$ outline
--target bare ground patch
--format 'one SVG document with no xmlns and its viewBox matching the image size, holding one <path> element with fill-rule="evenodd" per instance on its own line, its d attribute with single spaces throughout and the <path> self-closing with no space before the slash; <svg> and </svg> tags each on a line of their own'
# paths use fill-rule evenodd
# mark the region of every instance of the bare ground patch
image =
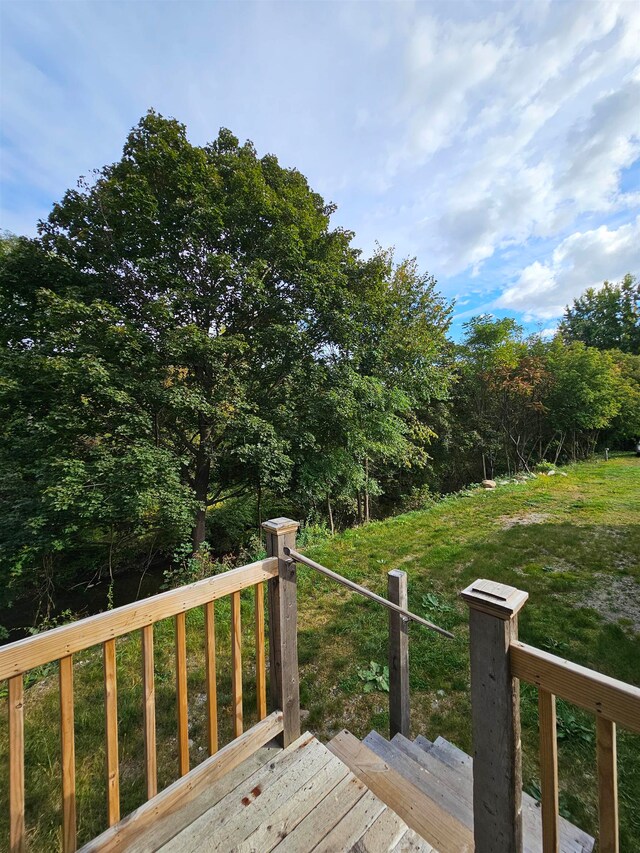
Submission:
<svg viewBox="0 0 640 853">
<path fill-rule="evenodd" d="M 550 517 L 548 513 L 531 512 L 508 516 L 500 516 L 495 520 L 501 525 L 502 529 L 509 529 L 515 526 L 520 526 L 540 524 L 545 523 Z"/>
<path fill-rule="evenodd" d="M 640 632 L 640 582 L 629 576 L 618 576 L 596 572 L 593 576 L 594 583 L 576 603 L 578 607 L 587 607 L 596 610 L 605 622 L 616 623 L 622 619 L 630 620 L 634 632 Z"/>
</svg>

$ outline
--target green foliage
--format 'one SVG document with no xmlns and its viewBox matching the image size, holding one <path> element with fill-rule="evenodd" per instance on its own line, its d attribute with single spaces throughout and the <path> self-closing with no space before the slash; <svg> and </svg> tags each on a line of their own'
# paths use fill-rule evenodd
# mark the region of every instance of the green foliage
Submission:
<svg viewBox="0 0 640 853">
<path fill-rule="evenodd" d="M 394 263 L 392 255 L 381 251 L 366 262 L 351 245 L 351 233 L 329 227 L 332 210 L 295 169 L 283 169 L 272 155 L 262 157 L 224 129 L 210 146 L 192 146 L 182 124 L 150 111 L 129 134 L 121 158 L 67 192 L 41 227 L 40 240 L 5 239 L 0 256 L 0 318 L 3 322 L 0 374 L 0 457 L 10 472 L 1 486 L 3 543 L 0 558 L 6 601 L 31 589 L 44 596 L 71 580 L 114 571 L 151 551 L 170 552 L 191 527 L 194 553 L 206 537 L 206 512 L 246 495 L 257 494 L 253 530 L 263 516 L 264 500 L 289 493 L 303 514 L 335 506 L 344 524 L 381 493 L 381 477 L 424 464 L 432 432 L 417 410 L 446 393 L 450 371 L 441 358 L 451 310 L 435 291 L 435 280 L 418 272 L 415 262 Z"/>
<path fill-rule="evenodd" d="M 357 671 L 358 678 L 364 682 L 363 690 L 365 694 L 376 690 L 389 693 L 389 670 L 388 666 L 382 666 L 374 661 L 370 661 L 369 668 L 359 668 Z"/>
<path fill-rule="evenodd" d="M 631 274 L 627 274 L 621 282 L 615 284 L 605 281 L 600 289 L 589 288 L 567 308 L 560 329 L 562 336 L 567 342 L 580 341 L 587 346 L 603 350 L 616 349 L 627 353 L 640 354 L 640 284 Z"/>
<path fill-rule="evenodd" d="M 572 707 L 563 702 L 558 702 L 557 713 L 557 737 L 558 741 L 572 740 L 580 743 L 586 746 L 592 745 L 595 740 L 595 736 L 593 724 L 589 725 L 585 724 Z"/>
<path fill-rule="evenodd" d="M 566 315 L 562 337 L 548 343 L 524 337 L 515 320 L 482 315 L 466 323 L 464 341 L 456 347 L 446 338 L 452 310 L 414 259 L 396 261 L 392 252 L 380 249 L 367 260 L 352 245 L 352 233 L 331 225 L 334 209 L 310 188 L 304 176 L 222 129 L 210 145 L 192 145 L 182 124 L 149 111 L 129 133 L 120 159 L 65 193 L 33 241 L 4 235 L 0 246 L 0 608 L 33 594 L 45 614 L 54 609 L 60 589 L 164 558 L 190 538 L 192 555 L 208 540 L 217 556 L 261 553 L 255 535 L 270 509 L 325 524 L 330 532 L 389 513 L 426 506 L 432 495 L 500 474 L 529 471 L 541 460 L 565 461 L 588 457 L 604 429 L 615 442 L 629 441 L 640 432 L 640 372 L 635 351 L 638 287 L 633 279 L 586 294 Z M 169 583 L 193 576 L 186 553 L 169 571 Z M 611 326 L 614 312 L 618 331 L 592 341 L 582 328 Z"/>
<path fill-rule="evenodd" d="M 427 614 L 444 614 L 452 612 L 455 608 L 444 600 L 432 592 L 424 594 L 421 601 L 423 609 L 425 610 Z"/>
</svg>

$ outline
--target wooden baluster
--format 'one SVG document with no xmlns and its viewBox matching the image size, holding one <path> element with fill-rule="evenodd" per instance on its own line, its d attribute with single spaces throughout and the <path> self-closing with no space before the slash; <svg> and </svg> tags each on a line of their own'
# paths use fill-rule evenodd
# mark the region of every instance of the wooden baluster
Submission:
<svg viewBox="0 0 640 853">
<path fill-rule="evenodd" d="M 189 771 L 188 703 L 187 692 L 186 629 L 186 613 L 176 614 L 175 622 L 176 668 L 176 688 L 177 710 L 179 770 L 180 777 L 186 775 Z"/>
<path fill-rule="evenodd" d="M 105 709 L 106 747 L 107 779 L 107 815 L 108 825 L 112 826 L 120 820 L 119 784 L 118 735 L 117 702 L 116 653 L 115 638 L 103 642 Z"/>
<path fill-rule="evenodd" d="M 214 601 L 206 603 L 204 607 L 205 633 L 206 690 L 207 694 L 207 738 L 209 755 L 213 755 L 218 749 L 217 702 L 216 671 L 215 623 Z"/>
<path fill-rule="evenodd" d="M 69 655 L 59 660 L 60 708 L 61 732 L 62 792 L 62 812 L 63 816 L 62 837 L 63 853 L 74 853 L 77 845 L 76 828 L 76 798 L 75 765 L 74 706 L 73 679 L 73 657 Z"/>
<path fill-rule="evenodd" d="M 9 703 L 9 799 L 10 821 L 10 853 L 22 853 L 26 850 L 25 829 L 24 756 L 24 695 L 23 678 L 22 674 L 8 679 Z"/>
<path fill-rule="evenodd" d="M 556 702 L 555 695 L 541 688 L 538 695 L 539 713 L 540 770 L 541 782 L 541 800 L 543 853 L 558 853 L 559 847 L 559 806 L 556 719 Z"/>
<path fill-rule="evenodd" d="M 154 657 L 154 639 L 153 624 L 145 626 L 142 630 L 142 665 L 144 740 L 146 789 L 147 799 L 154 797 L 157 792 L 157 770 L 156 737 Z"/>
<path fill-rule="evenodd" d="M 616 740 L 616 727 L 615 723 L 598 715 L 596 720 L 599 809 L 599 853 L 619 853 L 618 827 L 617 765 Z"/>
<path fill-rule="evenodd" d="M 231 604 L 232 622 L 231 626 L 232 640 L 232 692 L 233 714 L 233 732 L 235 738 L 243 733 L 242 680 L 241 641 L 241 604 L 240 591 L 232 593 Z"/>
<path fill-rule="evenodd" d="M 255 633 L 256 655 L 256 683 L 257 703 L 258 721 L 263 719 L 267 716 L 266 693 L 266 676 L 265 643 L 264 596 L 263 583 L 261 582 L 255 585 Z"/>
</svg>

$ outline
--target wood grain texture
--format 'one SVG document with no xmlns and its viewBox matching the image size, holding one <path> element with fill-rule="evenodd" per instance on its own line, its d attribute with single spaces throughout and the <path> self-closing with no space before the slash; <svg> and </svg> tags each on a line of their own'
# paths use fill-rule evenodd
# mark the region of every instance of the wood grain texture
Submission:
<svg viewBox="0 0 640 853">
<path fill-rule="evenodd" d="M 73 666 L 73 656 L 68 656 L 59 661 L 60 710 L 61 740 L 62 792 L 62 845 L 63 853 L 73 853 L 76 849 L 77 844 L 76 829 L 76 795 L 75 762 L 74 707 Z"/>
<path fill-rule="evenodd" d="M 410 734 L 409 650 L 408 643 L 408 620 L 397 613 L 389 610 L 389 646 L 388 650 L 389 680 L 389 703 L 390 733 L 391 737 L 399 733 L 408 738 Z M 388 596 L 390 601 L 406 610 L 408 606 L 407 574 L 399 569 L 388 572 Z"/>
<path fill-rule="evenodd" d="M 205 812 L 171 839 L 162 850 L 168 853 L 182 853 L 205 849 L 210 853 L 229 853 L 236 850 L 240 843 L 264 822 L 273 823 L 273 814 L 289 802 L 298 790 L 334 757 L 311 735 L 307 733 L 289 749 L 280 752 L 270 761 L 264 764 Z"/>
<path fill-rule="evenodd" d="M 515 677 L 536 685 L 568 701 L 635 732 L 640 732 L 640 689 L 520 642 L 511 644 L 510 653 L 512 672 Z"/>
<path fill-rule="evenodd" d="M 142 630 L 142 670 L 143 692 L 143 717 L 144 739 L 146 794 L 148 800 L 157 794 L 157 768 L 155 694 L 154 659 L 154 640 L 153 625 L 147 625 Z"/>
<path fill-rule="evenodd" d="M 231 597 L 232 664 L 232 696 L 233 718 L 233 731 L 234 737 L 238 737 L 243 731 L 242 679 L 241 625 L 241 600 L 239 592 L 234 592 Z"/>
<path fill-rule="evenodd" d="M 180 776 L 186 775 L 189 771 L 189 744 L 188 719 L 187 670 L 186 643 L 186 613 L 180 613 L 175 616 L 175 643 L 176 665 L 176 694 L 178 741 L 178 763 Z"/>
<path fill-rule="evenodd" d="M 205 669 L 207 704 L 207 741 L 209 757 L 218 751 L 217 698 L 216 671 L 215 619 L 214 601 L 206 603 L 204 607 L 204 631 L 205 653 Z"/>
<path fill-rule="evenodd" d="M 117 707 L 117 687 L 115 638 L 103 643 L 104 675 L 106 759 L 107 785 L 107 820 L 110 827 L 120 820 L 119 786 L 118 728 Z"/>
<path fill-rule="evenodd" d="M 264 608 L 264 584 L 261 582 L 255 585 L 255 637 L 256 659 L 256 692 L 258 720 L 264 719 L 267 714 L 266 689 L 265 631 Z"/>
<path fill-rule="evenodd" d="M 453 791 L 462 809 L 455 812 L 466 826 L 473 827 L 473 774 L 471 757 L 439 736 L 433 745 L 426 741 L 427 752 L 419 745 L 426 740 L 418 736 L 414 742 L 405 739 L 398 735 L 392 740 L 392 745 L 405 752 L 414 760 L 435 776 L 442 788 L 448 788 Z M 523 791 L 522 802 L 523 824 L 523 845 L 524 853 L 542 853 L 542 828 L 540 802 Z M 593 848 L 593 838 L 561 817 L 559 821 L 560 849 L 565 853 L 589 853 Z"/>
<path fill-rule="evenodd" d="M 619 853 L 618 823 L 617 761 L 616 742 L 616 724 L 599 716 L 596 721 L 599 810 L 599 853 Z"/>
<path fill-rule="evenodd" d="M 470 853 L 474 848 L 473 833 L 417 788 L 345 729 L 327 745 L 377 797 L 392 808 L 408 825 L 442 853 Z"/>
<path fill-rule="evenodd" d="M 11 853 L 23 853 L 26 849 L 25 822 L 24 750 L 24 695 L 23 676 L 19 675 L 9 679 L 8 687 L 9 717 L 9 798 L 10 836 L 9 843 Z"/>
<path fill-rule="evenodd" d="M 234 842 L 234 853 L 269 853 L 281 840 L 292 832 L 325 798 L 349 773 L 348 768 L 332 755 L 330 760 L 307 781 L 299 785 L 297 790 L 279 807 L 270 812 L 268 819 L 264 821 L 241 842 Z"/>
<path fill-rule="evenodd" d="M 556 706 L 555 695 L 540 688 L 538 697 L 539 715 L 539 733 L 541 796 L 542 832 L 543 853 L 559 853 L 559 803 L 557 749 Z"/>
<path fill-rule="evenodd" d="M 522 770 L 519 683 L 512 675 L 509 663 L 509 649 L 512 642 L 517 639 L 517 616 L 505 620 L 471 606 L 469 622 L 470 631 L 471 708 L 474 755 L 473 787 L 474 817 L 474 833 L 476 853 L 520 853 L 522 849 Z"/>
<path fill-rule="evenodd" d="M 384 803 L 368 790 L 339 822 L 319 843 L 314 849 L 314 853 L 334 853 L 341 850 L 350 851 L 375 821 L 387 808 Z"/>
<path fill-rule="evenodd" d="M 0 647 L 0 681 L 25 672 L 37 666 L 53 661 L 164 619 L 251 586 L 277 576 L 278 564 L 275 559 L 269 558 L 136 602 Z"/>
<path fill-rule="evenodd" d="M 310 853 L 317 845 L 356 804 L 367 792 L 366 787 L 350 772 L 329 793 L 294 829 L 273 848 L 278 853 Z"/>
<path fill-rule="evenodd" d="M 284 730 L 281 744 L 286 747 L 300 736 L 300 709 L 297 640 L 297 572 L 295 562 L 286 556 L 285 548 L 294 549 L 297 525 L 294 521 L 287 526 L 272 526 L 268 521 L 263 526 L 266 532 L 267 554 L 278 558 L 278 576 L 268 583 L 270 682 L 271 709 L 282 709 L 284 716 Z"/>
<path fill-rule="evenodd" d="M 282 713 L 276 711 L 197 766 L 186 776 L 179 779 L 151 800 L 145 803 L 118 823 L 82 847 L 80 853 L 109 853 L 113 851 L 128 851 L 156 821 L 178 811 L 182 806 L 190 802 L 208 786 L 219 779 L 279 734 L 283 727 Z"/>
</svg>

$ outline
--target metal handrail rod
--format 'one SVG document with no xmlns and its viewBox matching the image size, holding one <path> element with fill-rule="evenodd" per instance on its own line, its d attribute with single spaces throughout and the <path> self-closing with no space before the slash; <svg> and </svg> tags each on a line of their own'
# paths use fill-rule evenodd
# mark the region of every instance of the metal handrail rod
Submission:
<svg viewBox="0 0 640 853">
<path fill-rule="evenodd" d="M 313 561 L 291 548 L 285 547 L 283 552 L 296 561 L 312 568 L 329 578 L 362 595 L 382 605 L 388 609 L 398 613 L 407 620 L 416 622 L 448 638 L 455 638 L 452 633 L 401 607 L 376 594 L 364 587 Z"/>
</svg>

